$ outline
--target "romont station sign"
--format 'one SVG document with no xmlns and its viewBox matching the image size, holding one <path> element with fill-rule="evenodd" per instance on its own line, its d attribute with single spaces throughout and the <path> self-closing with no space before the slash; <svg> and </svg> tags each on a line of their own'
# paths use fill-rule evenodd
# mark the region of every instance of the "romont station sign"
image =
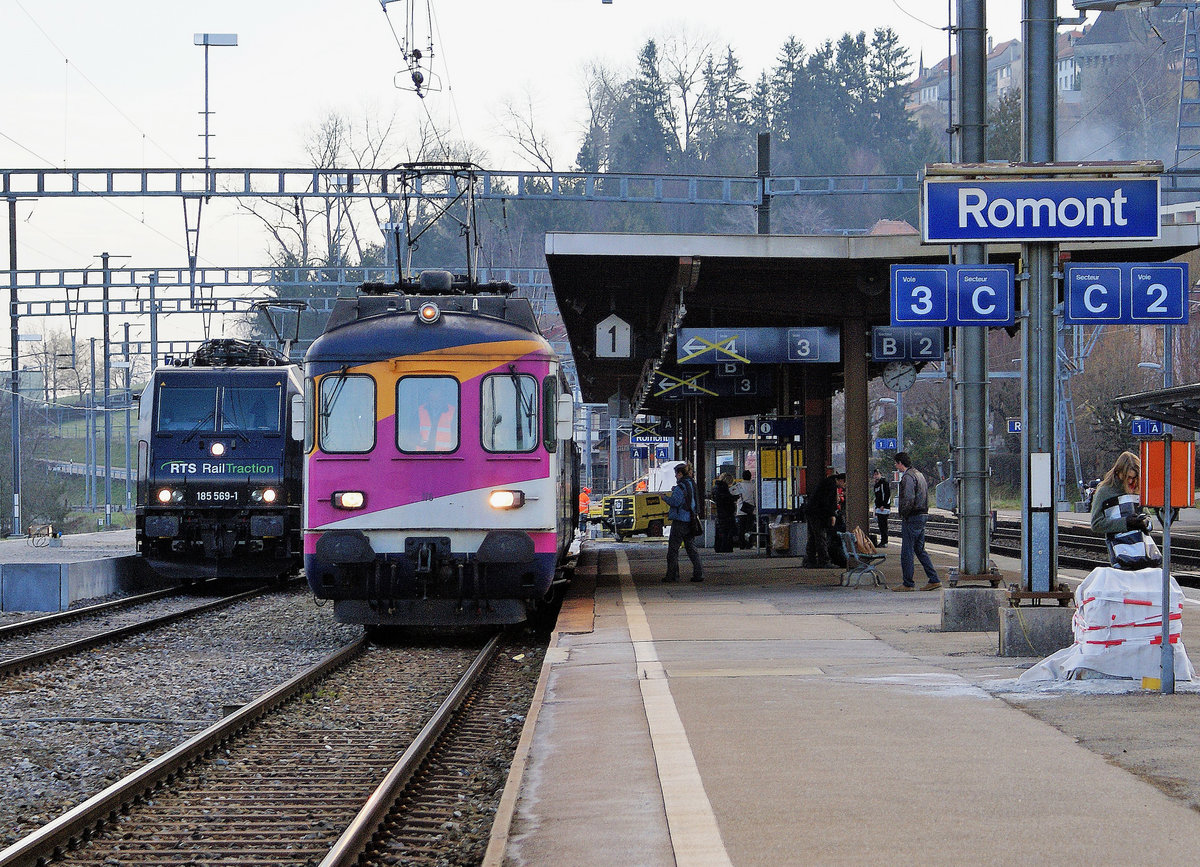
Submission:
<svg viewBox="0 0 1200 867">
<path fill-rule="evenodd" d="M 1159 212 L 1159 181 L 1158 177 L 1064 178 L 992 179 L 988 178 L 948 179 L 926 177 L 923 188 L 922 239 L 928 243 L 971 243 L 1154 240 L 1160 237 Z"/>
</svg>

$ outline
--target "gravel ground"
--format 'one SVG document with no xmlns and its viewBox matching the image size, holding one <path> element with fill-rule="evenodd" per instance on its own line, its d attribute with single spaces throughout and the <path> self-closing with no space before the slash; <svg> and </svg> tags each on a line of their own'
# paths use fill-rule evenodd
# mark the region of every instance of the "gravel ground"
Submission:
<svg viewBox="0 0 1200 867">
<path fill-rule="evenodd" d="M 9 844 L 215 722 L 232 706 L 240 705 L 299 672 L 360 634 L 360 628 L 335 623 L 331 608 L 317 608 L 308 592 L 297 590 L 251 600 L 69 659 L 0 681 L 0 771 L 6 784 L 0 788 L 0 845 Z"/>
</svg>

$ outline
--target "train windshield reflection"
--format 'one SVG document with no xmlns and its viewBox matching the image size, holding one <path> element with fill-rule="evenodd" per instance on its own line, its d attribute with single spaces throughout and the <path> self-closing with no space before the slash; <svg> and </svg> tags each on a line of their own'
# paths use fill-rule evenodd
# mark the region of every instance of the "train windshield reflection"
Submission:
<svg viewBox="0 0 1200 867">
<path fill-rule="evenodd" d="M 159 395 L 157 429 L 161 431 L 180 431 L 189 432 L 202 430 L 209 431 L 215 430 L 217 387 L 171 387 L 163 386 Z"/>
<path fill-rule="evenodd" d="M 268 387 L 243 387 L 223 389 L 222 399 L 221 430 L 229 430 L 279 431 L 281 388 L 270 386 Z"/>
</svg>

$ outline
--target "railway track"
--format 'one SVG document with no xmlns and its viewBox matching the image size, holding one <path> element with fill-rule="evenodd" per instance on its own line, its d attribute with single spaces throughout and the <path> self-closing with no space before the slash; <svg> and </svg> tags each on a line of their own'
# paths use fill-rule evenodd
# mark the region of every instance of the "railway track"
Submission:
<svg viewBox="0 0 1200 867">
<path fill-rule="evenodd" d="M 175 590 L 158 592 L 18 622 L 0 629 L 0 677 L 5 676 L 115 641 L 134 634 L 154 629 L 188 617 L 226 607 L 267 592 L 268 587 L 261 587 L 198 604 L 194 598 L 179 598 Z"/>
<path fill-rule="evenodd" d="M 317 863 L 337 842 L 344 829 L 363 820 L 355 817 L 381 780 L 413 774 L 392 768 L 399 754 L 411 765 L 423 758 L 454 708 L 473 688 L 464 678 L 479 679 L 496 656 L 498 636 L 484 648 L 383 647 L 358 639 L 295 678 L 264 695 L 0 853 L 0 866 L 52 863 L 96 865 Z M 452 811 L 434 822 L 454 820 Z M 498 688 L 513 695 L 512 684 Z"/>
<path fill-rule="evenodd" d="M 1060 524 L 1058 532 L 1058 564 L 1063 567 L 1089 570 L 1107 563 L 1107 551 L 1104 539 L 1077 525 Z M 1171 540 L 1171 560 L 1172 574 L 1179 583 L 1200 587 L 1200 538 L 1174 531 Z M 1020 527 L 1014 523 L 1002 522 L 991 532 L 990 553 L 1020 559 Z M 959 541 L 957 523 L 950 520 L 931 518 L 927 525 L 927 541 L 957 547 Z M 1153 534 L 1161 549 L 1162 543 L 1161 531 Z"/>
</svg>

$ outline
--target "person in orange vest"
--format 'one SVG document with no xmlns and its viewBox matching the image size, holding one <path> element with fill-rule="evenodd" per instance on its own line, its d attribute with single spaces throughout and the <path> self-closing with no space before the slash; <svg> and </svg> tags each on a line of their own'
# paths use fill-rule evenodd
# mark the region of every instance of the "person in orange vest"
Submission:
<svg viewBox="0 0 1200 867">
<path fill-rule="evenodd" d="M 645 492 L 647 489 L 647 480 L 644 478 L 640 478 L 637 482 L 635 486 L 635 491 L 640 492 Z"/>
<path fill-rule="evenodd" d="M 431 396 L 433 399 L 423 402 L 418 409 L 420 439 L 418 449 L 424 451 L 451 451 L 455 449 L 456 430 L 455 409 L 453 403 L 448 398 Z"/>
<path fill-rule="evenodd" d="M 578 500 L 579 505 L 580 525 L 581 530 L 585 529 L 590 509 L 590 497 L 591 489 L 585 486 L 581 490 Z"/>
</svg>

